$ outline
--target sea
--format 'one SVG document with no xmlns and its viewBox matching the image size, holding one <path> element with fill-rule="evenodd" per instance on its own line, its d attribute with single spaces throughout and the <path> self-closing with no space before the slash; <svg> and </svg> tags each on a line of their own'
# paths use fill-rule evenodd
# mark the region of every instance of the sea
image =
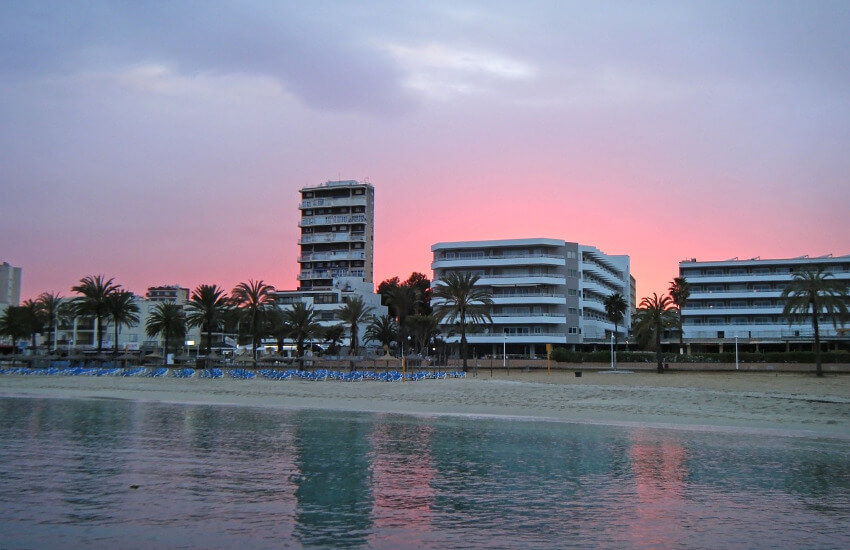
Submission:
<svg viewBox="0 0 850 550">
<path fill-rule="evenodd" d="M 0 397 L 0 548 L 472 548 L 850 548 L 850 445 L 847 440 L 784 434 L 602 425 L 507 418 L 359 413 L 211 405 L 183 405 L 108 399 L 97 400 Z"/>
</svg>

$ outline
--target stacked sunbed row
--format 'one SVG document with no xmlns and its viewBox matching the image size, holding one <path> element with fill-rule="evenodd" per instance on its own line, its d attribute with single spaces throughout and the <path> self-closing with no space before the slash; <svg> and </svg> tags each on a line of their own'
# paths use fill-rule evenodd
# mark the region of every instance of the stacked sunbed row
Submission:
<svg viewBox="0 0 850 550">
<path fill-rule="evenodd" d="M 418 371 L 403 374 L 395 370 L 384 372 L 360 371 L 346 372 L 322 369 L 308 371 L 292 369 L 286 370 L 264 369 L 253 371 L 240 368 L 225 369 L 213 368 L 200 371 L 197 377 L 205 379 L 218 379 L 226 376 L 236 379 L 253 379 L 258 375 L 270 380 L 287 380 L 291 379 L 315 381 L 335 380 L 352 382 L 359 381 L 416 381 L 428 379 L 460 378 L 466 375 L 460 371 L 442 372 Z M 125 369 L 114 367 L 53 367 L 45 368 L 13 367 L 0 369 L 0 375 L 7 374 L 30 376 L 111 376 L 160 378 L 170 376 L 177 378 L 191 378 L 196 376 L 194 368 L 179 368 L 169 369 L 164 367 L 154 368 L 137 367 Z"/>
</svg>

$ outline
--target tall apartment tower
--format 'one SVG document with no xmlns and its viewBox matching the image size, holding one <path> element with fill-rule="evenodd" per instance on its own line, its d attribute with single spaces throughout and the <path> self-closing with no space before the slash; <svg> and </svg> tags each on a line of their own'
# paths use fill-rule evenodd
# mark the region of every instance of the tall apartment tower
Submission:
<svg viewBox="0 0 850 550">
<path fill-rule="evenodd" d="M 300 217 L 299 225 L 301 229 L 299 261 L 300 266 L 298 290 L 319 290 L 333 288 L 334 279 L 355 278 L 371 284 L 373 279 L 374 223 L 374 189 L 371 184 L 352 180 L 330 181 L 315 186 L 301 188 Z"/>
<path fill-rule="evenodd" d="M 7 262 L 3 262 L 0 266 L 0 310 L 6 306 L 18 306 L 20 299 L 21 273 L 21 268 L 12 266 Z"/>
</svg>

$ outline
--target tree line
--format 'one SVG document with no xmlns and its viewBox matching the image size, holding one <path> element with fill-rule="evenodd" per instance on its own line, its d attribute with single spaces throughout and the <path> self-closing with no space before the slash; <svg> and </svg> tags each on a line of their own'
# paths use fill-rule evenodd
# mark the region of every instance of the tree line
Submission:
<svg viewBox="0 0 850 550">
<path fill-rule="evenodd" d="M 163 337 L 166 357 L 171 342 L 184 337 L 188 326 L 200 328 L 209 355 L 214 333 L 231 333 L 250 338 L 255 359 L 262 337 L 275 338 L 279 353 L 287 339 L 295 343 L 297 356 L 303 356 L 306 342 L 316 339 L 327 342 L 330 355 L 337 355 L 347 334 L 350 355 L 357 356 L 360 348 L 359 329 L 365 325 L 365 340 L 377 343 L 389 353 L 428 355 L 429 347 L 440 334 L 441 324 L 449 335 L 458 334 L 463 368 L 467 369 L 468 347 L 467 335 L 492 322 L 490 311 L 493 303 L 490 290 L 477 284 L 480 276 L 463 272 L 449 272 L 434 286 L 424 274 L 414 272 L 403 282 L 396 276 L 379 283 L 378 292 L 389 313 L 380 316 L 359 296 L 348 297 L 336 311 L 336 324 L 325 327 L 320 324 L 318 312 L 305 302 L 296 302 L 281 308 L 275 302 L 275 288 L 261 280 L 238 283 L 230 292 L 215 284 L 201 284 L 192 291 L 185 306 L 172 302 L 158 303 L 146 320 L 145 331 L 149 337 Z M 15 342 L 31 338 L 35 348 L 35 335 L 47 333 L 49 353 L 56 350 L 55 326 L 74 318 L 94 320 L 96 328 L 97 353 L 102 353 L 103 332 L 107 322 L 112 324 L 117 344 L 119 329 L 139 324 L 139 309 L 134 295 L 112 279 L 96 275 L 85 277 L 70 289 L 77 295 L 68 299 L 55 292 L 46 292 L 20 306 L 9 306 L 0 318 L 0 333 Z M 821 267 L 797 272 L 781 295 L 785 303 L 782 315 L 792 320 L 809 319 L 813 327 L 817 374 L 822 376 L 819 318 L 827 318 L 836 326 L 848 318 L 846 286 Z M 631 329 L 640 349 L 656 349 L 657 371 L 663 373 L 661 339 L 666 330 L 678 330 L 680 345 L 683 341 L 681 310 L 690 295 L 690 286 L 684 278 L 676 277 L 670 284 L 669 293 L 642 298 L 634 315 Z M 621 294 L 615 293 L 605 299 L 604 306 L 608 319 L 614 326 L 613 337 L 616 344 L 628 305 Z"/>
</svg>

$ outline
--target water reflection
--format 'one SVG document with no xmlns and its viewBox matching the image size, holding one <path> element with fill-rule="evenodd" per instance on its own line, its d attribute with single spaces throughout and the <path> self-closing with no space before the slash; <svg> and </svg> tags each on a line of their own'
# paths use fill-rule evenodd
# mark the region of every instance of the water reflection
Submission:
<svg viewBox="0 0 850 550">
<path fill-rule="evenodd" d="M 368 439 L 369 425 L 360 419 L 352 419 L 336 416 L 330 419 L 326 413 L 312 411 L 296 412 L 296 428 L 293 442 L 294 460 L 298 472 L 289 478 L 295 485 L 296 504 L 294 537 L 305 546 L 352 547 L 365 545 L 372 523 L 371 517 L 372 501 L 370 488 L 371 477 L 368 457 L 369 449 Z"/>
<path fill-rule="evenodd" d="M 326 548 L 465 547 L 549 548 L 558 546 L 619 547 L 760 547 L 785 546 L 850 547 L 850 451 L 843 441 L 622 428 L 537 422 L 253 409 L 242 407 L 183 406 L 112 401 L 0 399 L 0 539 L 9 547 L 118 546 L 156 547 L 177 546 L 277 548 L 289 545 Z"/>
<path fill-rule="evenodd" d="M 392 422 L 384 416 L 378 416 L 372 425 L 368 437 L 370 448 L 369 459 L 371 474 L 371 491 L 373 504 L 370 516 L 375 526 L 369 541 L 371 547 L 377 546 L 397 548 L 415 546 L 425 538 L 431 526 L 431 507 L 435 492 L 431 485 L 435 475 L 430 449 L 433 427 L 423 419 L 404 419 L 399 422 Z"/>
</svg>

